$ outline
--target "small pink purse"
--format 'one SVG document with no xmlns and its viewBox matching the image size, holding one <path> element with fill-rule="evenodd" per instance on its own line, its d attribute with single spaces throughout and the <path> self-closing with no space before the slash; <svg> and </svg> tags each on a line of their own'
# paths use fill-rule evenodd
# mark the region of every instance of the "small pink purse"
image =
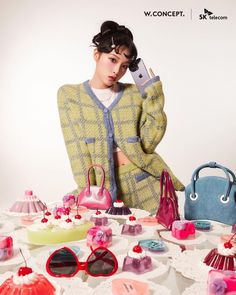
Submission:
<svg viewBox="0 0 236 295">
<path fill-rule="evenodd" d="M 91 166 L 90 166 L 87 173 L 87 185 L 80 193 L 78 197 L 77 205 L 86 207 L 89 209 L 97 209 L 104 210 L 108 209 L 111 205 L 112 203 L 112 199 L 109 191 L 104 187 L 105 177 L 105 173 L 104 169 L 101 165 L 95 164 Z M 102 177 L 101 186 L 91 186 L 90 183 L 90 172 L 93 167 L 97 167 L 101 169 L 102 173 Z"/>
</svg>

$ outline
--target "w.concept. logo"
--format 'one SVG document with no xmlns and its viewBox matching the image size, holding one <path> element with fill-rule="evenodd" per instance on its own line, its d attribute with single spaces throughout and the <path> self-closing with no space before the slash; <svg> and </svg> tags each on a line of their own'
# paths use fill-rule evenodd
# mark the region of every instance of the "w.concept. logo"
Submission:
<svg viewBox="0 0 236 295">
<path fill-rule="evenodd" d="M 210 10 L 204 8 L 204 13 L 199 15 L 199 19 L 202 20 L 208 20 L 206 19 L 215 20 L 225 20 L 229 18 L 226 16 L 217 16 L 212 13 L 214 12 L 208 11 Z"/>
</svg>

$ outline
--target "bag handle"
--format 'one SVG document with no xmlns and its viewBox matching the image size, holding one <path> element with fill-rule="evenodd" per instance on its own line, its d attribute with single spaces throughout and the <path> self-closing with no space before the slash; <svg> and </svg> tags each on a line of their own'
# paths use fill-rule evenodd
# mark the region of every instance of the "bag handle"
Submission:
<svg viewBox="0 0 236 295">
<path fill-rule="evenodd" d="M 193 200 L 196 199 L 195 184 L 196 182 L 199 178 L 199 171 L 205 168 L 217 168 L 223 170 L 226 176 L 226 183 L 225 192 L 223 196 L 222 197 L 222 201 L 227 201 L 228 195 L 229 197 L 231 187 L 230 176 L 232 177 L 232 181 L 235 182 L 236 182 L 235 174 L 228 168 L 225 167 L 215 162 L 209 162 L 209 163 L 199 166 L 198 168 L 194 170 L 191 180 L 191 186 L 192 198 Z"/>
<path fill-rule="evenodd" d="M 101 165 L 97 164 L 95 164 L 91 165 L 88 169 L 87 174 L 87 181 L 86 196 L 90 196 L 91 192 L 90 187 L 90 173 L 91 169 L 95 167 L 100 168 L 100 169 L 102 172 L 102 179 L 100 188 L 98 192 L 98 196 L 100 196 L 100 198 L 103 194 L 105 178 L 105 173 L 104 169 Z"/>
</svg>

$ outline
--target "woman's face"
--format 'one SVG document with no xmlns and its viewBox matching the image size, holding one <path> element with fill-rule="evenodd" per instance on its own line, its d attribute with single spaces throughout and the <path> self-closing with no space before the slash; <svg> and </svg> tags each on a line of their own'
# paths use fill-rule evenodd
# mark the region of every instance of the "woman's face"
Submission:
<svg viewBox="0 0 236 295">
<path fill-rule="evenodd" d="M 93 79 L 94 82 L 96 82 L 94 86 L 98 88 L 105 88 L 113 86 L 116 83 L 123 77 L 127 70 L 129 66 L 129 59 L 125 56 L 129 56 L 129 52 L 127 48 L 123 46 L 119 48 L 119 52 L 117 54 L 114 49 L 109 53 L 102 53 L 98 52 L 95 48 L 94 54 L 94 58 L 96 62 L 96 66 L 95 73 Z"/>
</svg>

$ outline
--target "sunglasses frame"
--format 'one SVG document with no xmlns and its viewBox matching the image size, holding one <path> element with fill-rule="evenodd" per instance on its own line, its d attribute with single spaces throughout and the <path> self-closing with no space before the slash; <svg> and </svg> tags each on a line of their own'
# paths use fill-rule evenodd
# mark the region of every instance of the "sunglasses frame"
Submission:
<svg viewBox="0 0 236 295">
<path fill-rule="evenodd" d="M 106 248 L 101 246 L 94 249 L 91 246 L 90 248 L 92 252 L 89 255 L 86 261 L 87 262 L 80 262 L 78 258 L 75 253 L 71 249 L 67 247 L 63 247 L 56 250 L 52 253 L 50 255 L 47 260 L 46 265 L 46 269 L 49 274 L 54 277 L 72 277 L 76 275 L 80 270 L 83 270 L 88 274 L 94 277 L 103 276 L 110 276 L 114 274 L 117 271 L 118 267 L 118 262 L 115 256 L 110 250 Z M 50 268 L 50 264 L 52 257 L 56 254 L 62 250 L 65 250 L 70 252 L 73 256 L 77 265 L 77 268 L 75 272 L 71 274 L 56 274 L 52 272 Z M 88 266 L 88 262 L 91 256 L 94 255 L 96 256 L 96 254 L 95 254 L 98 249 L 109 253 L 112 257 L 114 262 L 114 266 L 112 272 L 108 274 L 94 274 L 90 273 Z M 106 255 L 106 254 L 107 253 L 103 254 Z"/>
</svg>

